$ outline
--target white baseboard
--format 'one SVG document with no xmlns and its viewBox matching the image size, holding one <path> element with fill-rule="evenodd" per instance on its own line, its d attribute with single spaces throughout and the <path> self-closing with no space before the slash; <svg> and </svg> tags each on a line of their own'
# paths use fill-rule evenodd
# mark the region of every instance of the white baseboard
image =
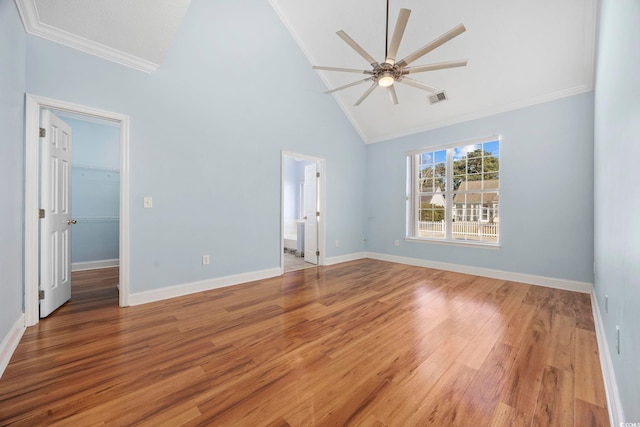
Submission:
<svg viewBox="0 0 640 427">
<path fill-rule="evenodd" d="M 604 325 L 595 293 L 595 289 L 591 293 L 591 302 L 600 359 L 603 376 L 611 427 L 621 425 L 625 419 L 622 407 L 612 362 L 611 353 L 610 353 Z"/>
<path fill-rule="evenodd" d="M 330 257 L 326 257 L 324 265 L 328 266 L 345 262 L 347 262 L 367 258 L 367 252 L 358 252 L 354 253 L 340 256 Z"/>
<path fill-rule="evenodd" d="M 385 254 L 368 252 L 365 257 L 374 259 L 404 264 L 443 270 L 498 279 L 524 283 L 584 293 L 591 293 L 593 287 L 591 283 L 532 275 L 464 265 L 397 256 Z"/>
<path fill-rule="evenodd" d="M 89 270 L 106 268 L 117 267 L 119 266 L 119 259 L 110 259 L 106 260 L 100 260 L 96 261 L 82 262 L 72 263 L 72 272 L 77 271 Z"/>
<path fill-rule="evenodd" d="M 0 378 L 1 378 L 6 368 L 26 329 L 25 324 L 25 318 L 24 314 L 21 314 L 0 344 Z"/>
<path fill-rule="evenodd" d="M 228 276 L 207 280 L 189 283 L 148 291 L 134 293 L 130 293 L 128 301 L 130 306 L 134 306 L 187 295 L 200 292 L 230 286 L 253 281 L 279 276 L 283 273 L 280 267 L 270 269 Z"/>
</svg>

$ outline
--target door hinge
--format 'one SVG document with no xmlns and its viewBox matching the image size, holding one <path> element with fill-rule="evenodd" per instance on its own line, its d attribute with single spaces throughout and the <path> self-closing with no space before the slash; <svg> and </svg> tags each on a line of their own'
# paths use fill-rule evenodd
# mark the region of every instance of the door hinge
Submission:
<svg viewBox="0 0 640 427">
<path fill-rule="evenodd" d="M 45 291 L 43 290 L 39 290 L 39 300 L 43 300 L 45 297 Z"/>
<path fill-rule="evenodd" d="M 316 175 L 317 178 L 321 177 L 320 176 L 320 172 L 317 172 Z"/>
<path fill-rule="evenodd" d="M 316 251 L 316 256 L 320 256 L 320 251 Z"/>
<path fill-rule="evenodd" d="M 316 213 L 317 218 L 318 217 L 320 216 L 320 212 L 318 210 Z"/>
<path fill-rule="evenodd" d="M 39 216 L 40 220 L 41 219 L 45 218 L 45 209 L 40 209 L 38 210 Z"/>
<path fill-rule="evenodd" d="M 39 137 L 46 137 L 46 129 L 44 128 L 39 128 Z"/>
</svg>

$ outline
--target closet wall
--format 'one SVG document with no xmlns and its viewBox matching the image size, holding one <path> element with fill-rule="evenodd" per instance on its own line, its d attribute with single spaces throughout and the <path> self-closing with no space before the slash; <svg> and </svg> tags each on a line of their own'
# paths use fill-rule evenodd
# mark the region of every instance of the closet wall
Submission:
<svg viewBox="0 0 640 427">
<path fill-rule="evenodd" d="M 72 217 L 78 221 L 72 228 L 72 269 L 77 270 L 118 265 L 119 251 L 119 192 L 120 182 L 119 159 L 119 127 L 71 118 L 62 116 L 63 120 L 72 126 L 72 185 L 71 189 L 72 201 Z"/>
</svg>

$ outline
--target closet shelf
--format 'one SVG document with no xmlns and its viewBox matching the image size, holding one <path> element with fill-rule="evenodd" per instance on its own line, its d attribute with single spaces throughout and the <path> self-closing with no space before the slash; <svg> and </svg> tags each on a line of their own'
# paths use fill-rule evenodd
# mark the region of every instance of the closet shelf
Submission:
<svg viewBox="0 0 640 427">
<path fill-rule="evenodd" d="M 99 166 L 80 164 L 73 164 L 72 162 L 72 168 L 88 170 L 104 171 L 107 172 L 118 173 L 120 172 L 119 168 L 114 168 Z"/>
<path fill-rule="evenodd" d="M 104 216 L 106 217 L 73 217 L 73 219 L 75 219 L 79 222 L 115 222 L 119 221 L 120 217 L 110 217 Z"/>
</svg>

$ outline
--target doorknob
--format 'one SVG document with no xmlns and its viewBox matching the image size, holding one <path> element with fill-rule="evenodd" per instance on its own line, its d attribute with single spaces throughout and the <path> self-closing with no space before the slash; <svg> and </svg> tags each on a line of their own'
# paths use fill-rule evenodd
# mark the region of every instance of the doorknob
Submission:
<svg viewBox="0 0 640 427">
<path fill-rule="evenodd" d="M 304 216 L 303 219 L 306 220 L 307 220 L 307 216 Z"/>
<path fill-rule="evenodd" d="M 67 224 L 69 225 L 73 224 L 77 224 L 77 220 L 75 219 L 69 219 L 71 220 L 67 220 Z"/>
</svg>

